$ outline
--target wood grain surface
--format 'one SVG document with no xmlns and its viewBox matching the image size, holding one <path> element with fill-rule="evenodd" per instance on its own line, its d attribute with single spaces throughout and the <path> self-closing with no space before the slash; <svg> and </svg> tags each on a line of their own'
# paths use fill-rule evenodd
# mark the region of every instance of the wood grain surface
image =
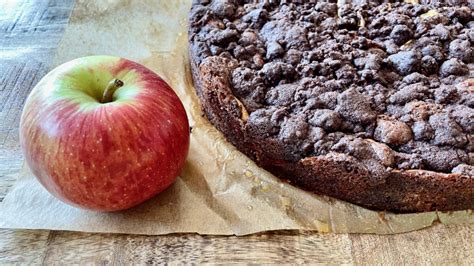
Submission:
<svg viewBox="0 0 474 266">
<path fill-rule="evenodd" d="M 178 234 L 162 236 L 139 236 L 133 235 L 99 234 L 37 230 L 0 230 L 0 265 L 9 264 L 97 264 L 101 265 L 116 264 L 148 264 L 169 263 L 173 264 L 202 263 L 275 263 L 298 264 L 313 263 L 336 264 L 387 264 L 391 265 L 406 264 L 451 264 L 474 265 L 474 226 L 446 226 L 438 225 L 431 228 L 406 234 L 379 236 L 375 235 L 321 234 L 313 232 L 289 231 L 272 232 L 242 237 L 206 236 L 191 234 Z M 0 202 L 14 182 L 23 163 L 18 141 L 18 126 L 21 109 L 28 93 L 39 80 L 48 70 L 71 11 L 74 5 L 73 1 L 38 0 L 34 1 L 22 0 L 18 1 L 0 0 Z"/>
</svg>

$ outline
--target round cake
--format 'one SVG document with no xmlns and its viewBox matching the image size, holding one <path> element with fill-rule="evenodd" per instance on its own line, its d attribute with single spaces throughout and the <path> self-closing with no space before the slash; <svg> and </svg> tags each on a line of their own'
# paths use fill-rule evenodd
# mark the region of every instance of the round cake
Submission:
<svg viewBox="0 0 474 266">
<path fill-rule="evenodd" d="M 377 1 L 293 1 L 265 1 L 257 2 L 230 0 L 226 1 L 195 1 L 190 12 L 189 27 L 190 56 L 194 83 L 204 112 L 209 120 L 229 141 L 263 168 L 291 184 L 308 191 L 337 198 L 372 209 L 399 212 L 443 211 L 474 209 L 474 11 L 474 3 L 466 1 L 424 1 L 387 2 Z"/>
</svg>

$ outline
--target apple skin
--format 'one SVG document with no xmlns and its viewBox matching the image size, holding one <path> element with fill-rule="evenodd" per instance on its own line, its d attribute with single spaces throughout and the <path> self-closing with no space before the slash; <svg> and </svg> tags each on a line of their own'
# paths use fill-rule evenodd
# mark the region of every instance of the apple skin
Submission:
<svg viewBox="0 0 474 266">
<path fill-rule="evenodd" d="M 167 83 L 156 74 L 144 66 L 126 59 L 109 56 L 91 56 L 76 59 L 57 67 L 49 73 L 37 84 L 28 97 L 23 110 L 20 125 L 20 142 L 28 165 L 41 184 L 52 194 L 61 200 L 76 207 L 99 211 L 114 211 L 126 209 L 146 201 L 171 185 L 175 180 L 184 164 L 189 148 L 189 125 L 185 110 L 180 100 Z M 124 85 L 114 92 L 114 101 L 101 104 L 100 99 L 108 83 L 115 78 L 121 79 Z"/>
</svg>

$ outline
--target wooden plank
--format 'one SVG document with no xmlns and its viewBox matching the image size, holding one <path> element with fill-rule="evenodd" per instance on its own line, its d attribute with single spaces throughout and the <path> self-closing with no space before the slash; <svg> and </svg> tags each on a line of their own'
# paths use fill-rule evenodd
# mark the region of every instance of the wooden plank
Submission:
<svg viewBox="0 0 474 266">
<path fill-rule="evenodd" d="M 350 238 L 352 242 L 352 256 L 356 264 L 363 265 L 371 264 L 390 265 L 416 265 L 421 264 L 434 265 L 474 265 L 474 226 L 448 226 L 438 225 L 432 228 L 404 234 L 390 235 L 385 236 L 369 235 L 351 234 Z"/>
<path fill-rule="evenodd" d="M 379 235 L 368 235 L 322 234 L 307 232 L 277 232 L 241 237 L 209 236 L 201 236 L 193 234 L 185 234 L 161 236 L 146 236 L 65 232 L 53 232 L 48 239 L 47 231 L 0 231 L 0 263 L 17 262 L 21 263 L 42 261 L 46 264 L 71 264 L 75 263 L 88 264 L 149 264 L 168 263 L 172 264 L 195 263 L 289 263 L 307 264 L 312 263 L 339 264 L 385 264 L 392 265 L 407 264 L 474 265 L 473 242 L 474 228 L 467 226 L 438 226 L 433 228 L 406 234 L 377 236 Z"/>
<path fill-rule="evenodd" d="M 49 231 L 45 231 L 9 230 L 0 229 L 0 265 L 13 264 L 38 264 L 42 263 L 48 245 Z"/>
<path fill-rule="evenodd" d="M 347 235 L 320 234 L 312 232 L 293 232 L 285 232 L 271 233 L 240 237 L 230 236 L 203 236 L 192 234 L 186 234 L 159 236 L 143 236 L 104 234 L 92 234 L 65 232 L 58 232 L 51 238 L 44 262 L 48 264 L 63 263 L 67 264 L 80 262 L 86 264 L 114 264 L 127 265 L 168 263 L 173 264 L 194 263 L 198 264 L 205 263 L 253 263 L 262 262 L 266 263 L 305 264 L 317 262 L 319 263 L 346 264 L 352 263 L 350 247 L 350 241 Z"/>
</svg>

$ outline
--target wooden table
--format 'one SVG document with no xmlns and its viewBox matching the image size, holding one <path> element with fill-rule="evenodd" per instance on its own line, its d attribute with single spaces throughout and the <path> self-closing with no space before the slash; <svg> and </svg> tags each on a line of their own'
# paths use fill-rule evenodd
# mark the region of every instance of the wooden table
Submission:
<svg viewBox="0 0 474 266">
<path fill-rule="evenodd" d="M 439 226 L 407 234 L 382 236 L 349 234 L 321 234 L 312 232 L 284 231 L 240 237 L 206 236 L 191 234 L 180 234 L 161 236 L 144 236 L 109 234 L 98 234 L 35 230 L 0 230 L 0 264 L 19 263 L 48 264 L 52 263 L 67 264 L 71 263 L 102 264 L 189 263 L 227 263 L 231 262 L 252 263 L 280 263 L 381 264 L 444 263 L 474 265 L 474 226 Z M 29 91 L 49 69 L 53 56 L 74 5 L 73 1 L 51 0 L 30 1 L 26 0 L 15 1 L 1 0 L 0 6 L 0 203 L 13 184 L 23 163 L 23 158 L 19 148 L 18 135 L 18 127 L 21 108 Z"/>
</svg>

